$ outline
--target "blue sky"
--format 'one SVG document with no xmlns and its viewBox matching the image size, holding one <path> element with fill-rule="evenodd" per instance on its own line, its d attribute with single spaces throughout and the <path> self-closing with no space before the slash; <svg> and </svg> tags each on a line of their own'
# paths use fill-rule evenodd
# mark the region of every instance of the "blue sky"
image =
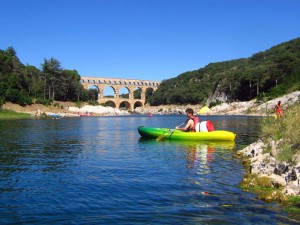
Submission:
<svg viewBox="0 0 300 225">
<path fill-rule="evenodd" d="M 300 0 L 294 0 L 8 0 L 0 0 L 1 9 L 0 18 L 0 49 L 5 49 L 9 46 L 13 46 L 22 63 L 32 65 L 41 68 L 44 58 L 48 59 L 53 57 L 60 61 L 63 69 L 76 69 L 81 76 L 140 79 L 158 81 L 174 77 L 184 72 L 199 69 L 210 63 L 249 57 L 253 54 L 268 49 L 273 46 L 300 36 Z"/>
</svg>

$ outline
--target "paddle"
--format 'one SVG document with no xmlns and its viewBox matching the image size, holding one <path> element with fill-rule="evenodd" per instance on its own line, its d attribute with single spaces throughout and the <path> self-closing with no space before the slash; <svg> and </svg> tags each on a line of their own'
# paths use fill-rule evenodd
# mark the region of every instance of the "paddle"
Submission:
<svg viewBox="0 0 300 225">
<path fill-rule="evenodd" d="M 175 130 L 176 129 L 169 129 L 169 132 L 165 134 L 160 135 L 157 139 L 156 137 L 156 141 L 161 141 L 162 140 L 167 136 L 172 134 Z M 183 123 L 178 126 L 178 127 L 182 126 L 184 123 Z"/>
</svg>

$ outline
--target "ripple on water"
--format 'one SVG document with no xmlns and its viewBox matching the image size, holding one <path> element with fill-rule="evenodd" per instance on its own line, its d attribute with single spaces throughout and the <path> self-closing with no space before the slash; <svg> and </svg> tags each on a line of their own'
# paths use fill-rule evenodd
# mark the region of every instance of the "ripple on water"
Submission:
<svg viewBox="0 0 300 225">
<path fill-rule="evenodd" d="M 239 161 L 233 158 L 233 152 L 237 146 L 247 144 L 250 139 L 245 134 L 249 133 L 253 139 L 258 125 L 253 119 L 228 117 L 208 117 L 215 121 L 215 126 L 223 129 L 234 130 L 238 135 L 237 143 L 200 143 L 145 140 L 139 138 L 136 128 L 141 125 L 146 125 L 165 127 L 173 127 L 185 118 L 181 116 L 171 116 L 146 118 L 140 117 L 114 117 L 84 118 L 53 120 L 35 120 L 0 122 L 0 171 L 1 179 L 0 220 L 5 224 L 109 224 L 263 224 L 274 224 L 287 221 L 286 216 L 276 204 L 268 204 L 256 199 L 254 194 L 242 192 L 239 187 L 244 171 Z"/>
</svg>

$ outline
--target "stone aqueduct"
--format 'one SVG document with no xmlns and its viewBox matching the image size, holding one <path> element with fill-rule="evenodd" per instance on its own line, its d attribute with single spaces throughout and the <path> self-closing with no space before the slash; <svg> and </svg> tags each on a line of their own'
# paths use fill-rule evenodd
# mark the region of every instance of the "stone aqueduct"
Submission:
<svg viewBox="0 0 300 225">
<path fill-rule="evenodd" d="M 96 87 L 98 90 L 98 101 L 101 105 L 103 103 L 112 105 L 117 108 L 120 108 L 121 105 L 125 105 L 126 109 L 127 108 L 133 109 L 137 107 L 144 107 L 146 100 L 146 92 L 149 88 L 153 92 L 157 90 L 157 89 L 160 84 L 160 82 L 145 80 L 130 79 L 108 78 L 83 77 L 82 77 L 81 78 L 81 82 L 86 90 L 92 87 Z M 104 91 L 106 87 L 111 87 L 114 92 L 114 97 L 104 97 Z M 119 90 L 124 87 L 129 91 L 129 98 L 124 98 L 119 95 Z M 134 90 L 141 89 L 141 94 L 140 99 L 134 99 Z"/>
</svg>

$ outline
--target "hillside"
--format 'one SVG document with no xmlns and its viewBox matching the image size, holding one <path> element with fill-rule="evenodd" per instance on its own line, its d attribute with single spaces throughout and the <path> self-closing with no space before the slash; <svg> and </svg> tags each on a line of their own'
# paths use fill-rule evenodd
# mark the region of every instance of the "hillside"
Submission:
<svg viewBox="0 0 300 225">
<path fill-rule="evenodd" d="M 300 38 L 298 38 L 275 46 L 265 51 L 254 54 L 251 57 L 209 64 L 205 67 L 198 70 L 187 72 L 173 78 L 163 81 L 156 92 L 148 98 L 148 103 L 153 106 L 171 104 L 216 104 L 220 102 L 247 101 L 256 98 L 260 99 L 266 97 L 270 99 L 295 91 L 300 90 Z"/>
</svg>

